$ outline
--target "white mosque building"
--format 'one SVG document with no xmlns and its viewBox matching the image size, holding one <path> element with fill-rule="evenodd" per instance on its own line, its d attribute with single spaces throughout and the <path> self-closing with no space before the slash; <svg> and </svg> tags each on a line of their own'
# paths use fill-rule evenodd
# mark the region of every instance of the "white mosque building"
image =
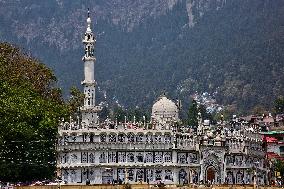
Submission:
<svg viewBox="0 0 284 189">
<path fill-rule="evenodd" d="M 212 125 L 207 121 L 200 118 L 197 130 L 190 129 L 186 126 L 180 126 L 179 110 L 176 104 L 164 95 L 160 96 L 152 107 L 151 123 L 131 123 L 126 121 L 122 123 L 108 122 L 100 122 L 97 114 L 101 109 L 95 102 L 95 94 L 96 82 L 94 76 L 94 65 L 96 60 L 94 50 L 96 40 L 91 29 L 91 19 L 88 12 L 87 29 L 83 39 L 85 53 L 83 57 L 85 78 L 82 82 L 85 96 L 84 104 L 80 109 L 80 118 L 76 121 L 62 122 L 58 128 L 58 145 L 57 150 L 58 154 L 57 167 L 63 181 L 69 184 L 105 184 L 117 182 L 122 183 L 148 183 L 153 184 L 159 182 L 167 184 L 184 184 L 205 182 L 237 184 L 257 182 L 261 184 L 267 183 L 267 172 L 265 154 L 262 147 L 262 139 L 256 128 L 252 129 L 248 123 L 234 118 L 230 123 L 221 121 L 217 125 Z"/>
</svg>

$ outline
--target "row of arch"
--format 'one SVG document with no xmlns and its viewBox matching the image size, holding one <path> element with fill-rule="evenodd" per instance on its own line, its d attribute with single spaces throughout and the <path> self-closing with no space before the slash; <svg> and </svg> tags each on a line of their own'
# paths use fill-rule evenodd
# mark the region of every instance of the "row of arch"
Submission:
<svg viewBox="0 0 284 189">
<path fill-rule="evenodd" d="M 150 142 L 148 143 L 155 142 L 163 142 L 170 143 L 172 139 L 172 137 L 170 133 L 162 135 L 162 133 L 155 133 L 157 134 L 149 133 L 145 133 L 147 134 L 142 133 L 138 133 L 135 135 L 134 133 L 130 132 L 128 133 L 117 133 L 119 134 L 114 133 L 106 134 L 107 133 L 102 133 L 98 136 L 100 136 L 100 142 Z"/>
</svg>

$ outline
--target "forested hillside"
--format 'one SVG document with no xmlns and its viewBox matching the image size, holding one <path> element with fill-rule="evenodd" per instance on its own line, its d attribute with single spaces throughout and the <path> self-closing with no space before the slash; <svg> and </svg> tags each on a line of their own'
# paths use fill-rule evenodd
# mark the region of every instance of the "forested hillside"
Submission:
<svg viewBox="0 0 284 189">
<path fill-rule="evenodd" d="M 149 108 L 158 95 L 165 89 L 171 98 L 178 98 L 182 99 L 184 109 L 188 107 L 189 96 L 195 92 L 210 92 L 216 95 L 218 103 L 226 105 L 234 112 L 250 111 L 257 106 L 271 108 L 273 100 L 284 93 L 284 67 L 283 63 L 284 57 L 284 2 L 269 0 L 199 0 L 135 1 L 72 1 L 63 0 L 53 1 L 30 1 L 10 2 L 1 0 L 0 5 L 0 40 L 12 42 L 18 44 L 38 57 L 42 59 L 52 67 L 59 79 L 59 85 L 66 91 L 73 85 L 79 86 L 83 75 L 81 57 L 83 53 L 81 38 L 86 26 L 85 20 L 87 7 L 90 7 L 94 22 L 94 29 L 97 35 L 96 57 L 96 77 L 101 92 L 106 92 L 108 102 L 117 101 L 124 106 Z M 103 100 L 102 93 L 98 94 L 99 101 Z"/>
</svg>

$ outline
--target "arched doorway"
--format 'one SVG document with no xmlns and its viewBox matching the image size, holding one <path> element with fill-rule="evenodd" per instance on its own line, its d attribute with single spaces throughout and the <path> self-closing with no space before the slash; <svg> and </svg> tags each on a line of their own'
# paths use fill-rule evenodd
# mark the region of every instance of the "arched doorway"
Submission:
<svg viewBox="0 0 284 189">
<path fill-rule="evenodd" d="M 213 167 L 209 167 L 207 170 L 207 181 L 211 181 L 212 183 L 213 179 L 215 182 L 215 169 Z"/>
</svg>

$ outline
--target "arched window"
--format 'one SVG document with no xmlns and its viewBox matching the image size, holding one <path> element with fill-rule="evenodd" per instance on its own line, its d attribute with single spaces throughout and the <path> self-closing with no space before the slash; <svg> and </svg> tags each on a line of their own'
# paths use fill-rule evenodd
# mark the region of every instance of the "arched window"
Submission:
<svg viewBox="0 0 284 189">
<path fill-rule="evenodd" d="M 72 163 L 76 163 L 77 161 L 77 155 L 75 153 L 71 155 L 71 159 Z"/>
<path fill-rule="evenodd" d="M 89 158 L 89 162 L 91 163 L 95 163 L 95 157 L 93 153 L 90 153 Z"/>
<path fill-rule="evenodd" d="M 170 143 L 171 142 L 171 138 L 170 134 L 165 134 L 165 143 Z"/>
<path fill-rule="evenodd" d="M 165 180 L 173 180 L 172 171 L 170 170 L 165 170 Z"/>
<path fill-rule="evenodd" d="M 162 154 L 162 152 L 155 152 L 155 163 L 161 163 L 163 159 Z"/>
<path fill-rule="evenodd" d="M 153 170 L 151 169 L 147 169 L 146 172 L 146 178 L 150 181 L 154 180 L 153 179 Z"/>
<path fill-rule="evenodd" d="M 127 156 L 127 162 L 134 162 L 134 154 L 132 153 L 128 153 Z"/>
<path fill-rule="evenodd" d="M 162 170 L 160 169 L 156 169 L 155 174 L 155 180 L 157 181 L 162 180 Z"/>
<path fill-rule="evenodd" d="M 147 154 L 146 152 L 146 157 L 145 162 L 148 163 L 152 163 L 153 161 L 153 156 L 152 152 L 148 152 Z"/>
<path fill-rule="evenodd" d="M 155 142 L 161 143 L 162 141 L 162 135 L 160 134 L 156 134 L 155 137 Z"/>
<path fill-rule="evenodd" d="M 146 134 L 146 142 L 148 143 L 152 143 L 153 141 L 153 135 L 151 133 L 147 133 L 149 134 Z"/>
<path fill-rule="evenodd" d="M 134 142 L 135 141 L 134 136 L 134 134 L 133 133 L 129 133 L 127 136 L 128 138 L 128 142 Z"/>
<path fill-rule="evenodd" d="M 100 137 L 100 142 L 106 142 L 106 135 L 105 134 L 101 134 Z"/>
<path fill-rule="evenodd" d="M 119 135 L 118 133 L 118 141 L 121 142 L 125 142 L 125 134 L 124 133 L 120 133 Z"/>
<path fill-rule="evenodd" d="M 243 175 L 239 170 L 236 175 L 236 181 L 237 183 L 235 184 L 242 184 L 243 180 Z"/>
<path fill-rule="evenodd" d="M 143 137 L 144 137 L 143 133 L 138 133 L 136 137 L 136 142 L 143 142 Z"/>
<path fill-rule="evenodd" d="M 184 153 L 179 153 L 178 156 L 178 163 L 185 164 L 186 162 L 186 154 Z"/>
<path fill-rule="evenodd" d="M 143 162 L 143 157 L 144 157 L 142 153 L 138 153 L 137 157 L 136 155 L 137 161 L 138 162 Z"/>
<path fill-rule="evenodd" d="M 126 162 L 126 159 L 125 152 L 118 152 L 118 162 Z"/>
<path fill-rule="evenodd" d="M 83 163 L 87 163 L 87 153 L 86 152 L 82 152 L 81 157 L 82 155 L 81 162 Z"/>
<path fill-rule="evenodd" d="M 116 161 L 116 153 L 114 152 L 110 152 L 108 155 L 108 162 L 111 163 L 115 163 Z"/>
<path fill-rule="evenodd" d="M 233 174 L 230 170 L 227 174 L 227 183 L 229 184 L 233 184 Z"/>
<path fill-rule="evenodd" d="M 109 142 L 116 142 L 116 134 L 113 133 L 109 135 Z"/>
<path fill-rule="evenodd" d="M 90 134 L 90 142 L 94 142 L 94 134 Z"/>
<path fill-rule="evenodd" d="M 100 163 L 106 163 L 106 157 L 104 152 L 102 152 L 99 159 Z"/>
<path fill-rule="evenodd" d="M 165 152 L 165 155 L 164 156 L 165 162 L 171 162 L 172 161 L 171 152 Z"/>
</svg>

